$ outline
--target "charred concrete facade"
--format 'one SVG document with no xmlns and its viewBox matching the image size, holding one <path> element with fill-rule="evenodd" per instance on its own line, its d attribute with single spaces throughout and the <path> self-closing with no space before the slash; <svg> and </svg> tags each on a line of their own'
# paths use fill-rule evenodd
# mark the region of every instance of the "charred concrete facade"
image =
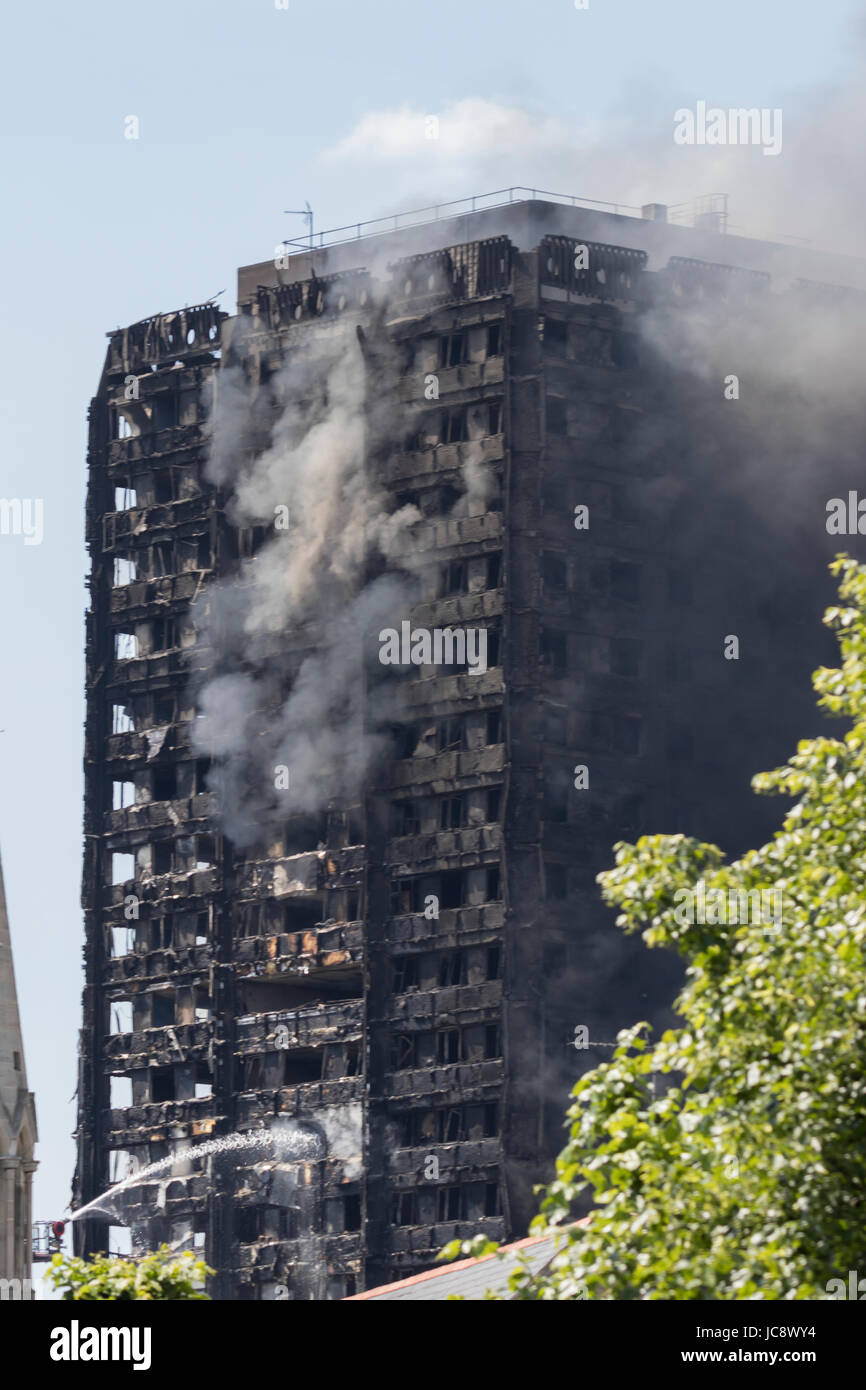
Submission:
<svg viewBox="0 0 866 1390">
<path fill-rule="evenodd" d="M 341 1298 L 429 1267 L 445 1241 L 483 1231 L 496 1239 L 522 1237 L 535 1208 L 531 1187 L 551 1172 L 569 1088 L 626 1024 L 666 1018 L 677 970 L 614 930 L 594 883 L 615 842 L 654 829 L 698 834 L 736 852 L 769 831 L 776 809 L 751 801 L 749 775 L 783 757 L 815 721 L 805 673 L 827 654 L 817 633 L 792 643 L 797 595 L 820 576 L 832 545 L 810 530 L 806 560 L 742 509 L 726 474 L 708 475 L 704 442 L 729 407 L 663 362 L 639 332 L 648 311 L 769 289 L 766 247 L 637 220 L 529 203 L 394 237 L 291 256 L 241 270 L 235 319 L 206 304 L 111 333 L 103 377 L 91 407 L 87 536 L 93 563 L 87 641 L 85 968 L 75 1204 L 91 1200 L 128 1171 L 173 1157 L 173 1166 L 133 1186 L 124 1217 L 150 1248 L 164 1240 L 199 1247 L 216 1271 L 219 1298 Z M 487 629 L 487 671 L 432 667 L 401 674 L 388 754 L 370 771 L 360 797 L 290 826 L 260 854 L 239 850 L 225 833 L 208 761 L 195 752 L 195 678 L 210 662 L 189 609 L 213 578 L 230 575 L 264 536 L 231 523 L 224 491 L 207 481 L 207 417 L 226 366 L 239 367 L 254 394 L 295 354 L 348 318 L 359 333 L 377 394 L 390 398 L 405 425 L 368 462 L 397 507 L 418 508 L 410 542 L 424 589 L 406 616 L 416 627 Z M 304 1158 L 223 1158 L 207 1140 L 268 1130 L 291 1120 L 311 1136 Z M 766 654 L 748 680 L 721 659 L 723 636 L 734 631 Z M 454 514 L 469 464 L 485 469 L 484 502 Z M 105 1247 L 104 1225 L 80 1222 L 82 1248 Z M 315 634 L 285 633 L 285 650 L 315 645 Z M 588 1051 L 570 1046 L 577 1025 L 589 1028 Z M 793 692 L 781 714 L 775 705 L 779 681 Z"/>
</svg>

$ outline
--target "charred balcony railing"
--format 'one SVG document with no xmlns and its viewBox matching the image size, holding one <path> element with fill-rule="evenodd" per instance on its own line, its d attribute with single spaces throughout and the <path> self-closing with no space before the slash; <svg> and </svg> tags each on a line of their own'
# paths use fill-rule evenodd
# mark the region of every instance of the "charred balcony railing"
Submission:
<svg viewBox="0 0 866 1390">
<path fill-rule="evenodd" d="M 167 314 L 159 314 L 107 335 L 109 339 L 108 373 L 134 373 L 168 361 L 183 360 L 216 351 L 219 347 L 221 323 L 229 316 L 210 302 Z"/>
<path fill-rule="evenodd" d="M 641 303 L 645 293 L 642 277 L 648 258 L 645 251 L 560 236 L 545 236 L 539 246 L 539 275 L 542 285 L 558 286 L 572 294 L 600 301 L 623 304 Z"/>
</svg>

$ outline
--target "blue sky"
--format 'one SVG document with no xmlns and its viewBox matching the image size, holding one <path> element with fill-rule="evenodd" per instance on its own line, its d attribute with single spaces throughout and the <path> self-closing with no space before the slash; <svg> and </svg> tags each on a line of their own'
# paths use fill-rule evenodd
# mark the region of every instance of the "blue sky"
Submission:
<svg viewBox="0 0 866 1390">
<path fill-rule="evenodd" d="M 44 1219 L 60 1216 L 69 1201 L 81 977 L 80 885 L 86 412 L 97 385 L 109 329 L 225 291 L 220 303 L 232 309 L 236 266 L 269 257 L 277 239 L 303 234 L 302 222 L 282 214 L 309 201 L 322 228 L 515 183 L 539 185 L 596 199 L 676 201 L 690 192 L 710 192 L 699 164 L 671 165 L 672 111 L 702 99 L 725 106 L 783 107 L 796 132 L 848 75 L 856 5 L 846 0 L 729 0 L 713 7 L 690 0 L 590 0 L 589 11 L 577 11 L 572 0 L 440 0 L 437 4 L 291 0 L 284 11 L 269 0 L 150 0 L 147 5 L 87 0 L 79 6 L 44 0 L 5 15 L 2 141 L 6 206 L 2 223 L 5 325 L 2 343 L 0 497 L 44 498 L 45 535 L 39 547 L 0 535 L 0 654 L 0 835 L 31 1086 L 36 1093 L 41 1138 L 34 1213 Z M 422 116 L 441 115 L 440 142 L 417 137 Z M 753 197 L 772 172 L 749 150 Z M 138 116 L 139 139 L 124 139 L 124 118 Z"/>
</svg>

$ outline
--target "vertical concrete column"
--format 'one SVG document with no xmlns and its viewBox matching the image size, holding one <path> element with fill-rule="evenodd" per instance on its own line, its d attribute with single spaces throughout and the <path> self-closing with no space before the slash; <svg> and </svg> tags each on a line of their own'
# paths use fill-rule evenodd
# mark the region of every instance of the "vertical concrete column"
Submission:
<svg viewBox="0 0 866 1390">
<path fill-rule="evenodd" d="M 15 1252 L 14 1235 L 14 1194 L 15 1164 L 13 1159 L 0 1159 L 0 1230 L 2 1230 L 2 1248 L 0 1248 L 0 1278 L 15 1278 L 16 1271 L 14 1267 Z"/>
</svg>

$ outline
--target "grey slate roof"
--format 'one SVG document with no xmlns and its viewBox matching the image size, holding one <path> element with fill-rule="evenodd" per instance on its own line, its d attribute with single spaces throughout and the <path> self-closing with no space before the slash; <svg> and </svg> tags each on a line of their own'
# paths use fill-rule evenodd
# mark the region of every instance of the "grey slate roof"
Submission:
<svg viewBox="0 0 866 1390">
<path fill-rule="evenodd" d="M 501 1255 L 492 1255 L 479 1260 L 468 1259 L 354 1296 L 344 1301 L 443 1301 L 454 1295 L 467 1300 L 483 1300 L 486 1289 L 506 1294 L 508 1277 L 517 1268 L 521 1255 L 534 1274 L 540 1271 L 556 1254 L 554 1237 L 525 1239 L 502 1248 Z"/>
</svg>

